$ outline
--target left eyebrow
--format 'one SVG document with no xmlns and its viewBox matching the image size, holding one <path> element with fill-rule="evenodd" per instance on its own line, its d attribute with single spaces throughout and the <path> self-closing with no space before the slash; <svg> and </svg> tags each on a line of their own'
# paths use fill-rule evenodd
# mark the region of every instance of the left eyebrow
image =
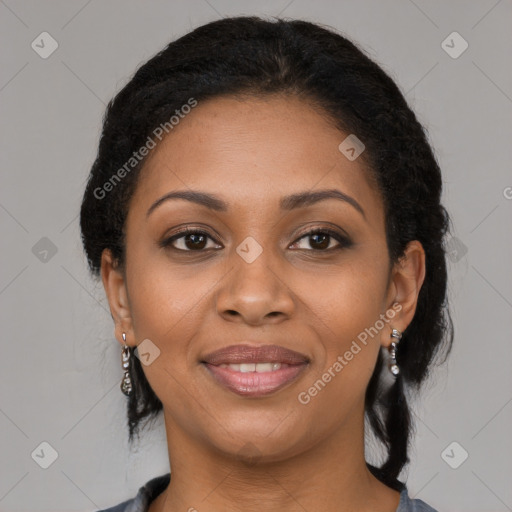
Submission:
<svg viewBox="0 0 512 512">
<path fill-rule="evenodd" d="M 350 204 L 366 218 L 365 212 L 358 202 L 352 197 L 336 189 L 327 189 L 314 192 L 306 191 L 286 196 L 280 200 L 280 209 L 288 211 L 299 208 L 308 206 L 327 199 L 336 199 Z M 199 191 L 183 190 L 181 191 L 174 191 L 166 194 L 153 203 L 148 210 L 146 214 L 146 218 L 158 207 L 163 203 L 169 200 L 176 199 L 181 199 L 189 201 L 219 212 L 224 212 L 229 210 L 228 204 L 217 196 Z"/>
<path fill-rule="evenodd" d="M 347 203 L 351 205 L 362 214 L 362 216 L 366 219 L 365 212 L 358 202 L 352 197 L 336 189 L 328 189 L 324 190 L 321 190 L 314 192 L 307 191 L 283 197 L 280 202 L 280 206 L 282 210 L 290 210 L 311 205 L 321 201 L 329 199 L 336 199 Z"/>
</svg>

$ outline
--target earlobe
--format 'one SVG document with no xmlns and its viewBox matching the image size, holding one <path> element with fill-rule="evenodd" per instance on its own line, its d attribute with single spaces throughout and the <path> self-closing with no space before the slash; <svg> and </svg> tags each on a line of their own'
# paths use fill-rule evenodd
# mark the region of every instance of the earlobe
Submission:
<svg viewBox="0 0 512 512">
<path fill-rule="evenodd" d="M 133 327 L 125 277 L 123 272 L 116 263 L 109 249 L 104 249 L 102 253 L 101 264 L 101 276 L 106 295 L 108 300 L 112 317 L 115 323 L 115 335 L 120 344 L 124 345 L 122 333 L 126 333 L 126 345 L 134 345 Z"/>
<path fill-rule="evenodd" d="M 395 293 L 391 300 L 392 303 L 399 303 L 401 307 L 399 312 L 390 323 L 390 330 L 388 334 L 391 334 L 391 327 L 403 332 L 412 321 L 415 313 L 419 294 L 425 278 L 425 253 L 422 245 L 419 241 L 415 240 L 408 243 L 403 256 L 395 265 L 393 270 L 392 285 Z M 385 335 L 386 339 L 383 343 L 384 346 L 389 346 L 392 340 L 389 335 Z"/>
</svg>

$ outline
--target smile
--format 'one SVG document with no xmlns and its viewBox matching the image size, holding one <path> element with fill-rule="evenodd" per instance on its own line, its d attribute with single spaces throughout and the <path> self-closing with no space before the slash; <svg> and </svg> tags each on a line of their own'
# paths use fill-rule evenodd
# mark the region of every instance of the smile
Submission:
<svg viewBox="0 0 512 512">
<path fill-rule="evenodd" d="M 202 357 L 200 361 L 216 383 L 239 395 L 247 397 L 258 397 L 268 395 L 283 388 L 298 378 L 308 365 L 310 360 L 306 355 L 278 345 L 259 345 L 243 343 L 221 348 Z"/>
</svg>

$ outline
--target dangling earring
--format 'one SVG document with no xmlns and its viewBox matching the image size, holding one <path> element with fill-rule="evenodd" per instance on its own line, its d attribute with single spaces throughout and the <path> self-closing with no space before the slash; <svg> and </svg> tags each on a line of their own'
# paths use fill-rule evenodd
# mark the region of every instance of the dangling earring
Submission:
<svg viewBox="0 0 512 512">
<path fill-rule="evenodd" d="M 126 344 L 126 335 L 123 331 L 122 335 L 124 346 L 122 350 L 122 366 L 125 372 L 120 386 L 122 391 L 126 396 L 130 396 L 133 390 L 131 380 L 129 373 L 130 358 L 131 354 L 130 353 L 129 348 Z"/>
<path fill-rule="evenodd" d="M 396 376 L 401 372 L 397 364 L 396 358 L 396 354 L 397 346 L 402 337 L 402 333 L 396 329 L 392 329 L 391 337 L 396 339 L 396 341 L 392 342 L 389 351 L 391 360 L 389 367 L 392 374 Z"/>
</svg>

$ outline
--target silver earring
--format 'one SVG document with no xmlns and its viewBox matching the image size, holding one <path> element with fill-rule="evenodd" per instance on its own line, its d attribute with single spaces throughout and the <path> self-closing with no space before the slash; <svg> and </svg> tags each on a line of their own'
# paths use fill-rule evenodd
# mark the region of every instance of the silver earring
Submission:
<svg viewBox="0 0 512 512">
<path fill-rule="evenodd" d="M 402 337 L 402 333 L 396 329 L 392 329 L 391 337 L 396 339 L 396 341 L 392 342 L 389 351 L 391 360 L 389 367 L 392 374 L 396 376 L 401 372 L 397 364 L 396 358 L 396 354 L 397 346 Z"/>
<path fill-rule="evenodd" d="M 122 361 L 122 366 L 125 372 L 120 386 L 122 391 L 126 396 L 130 396 L 133 390 L 132 385 L 131 379 L 129 373 L 130 358 L 131 354 L 130 353 L 129 348 L 126 344 L 126 335 L 123 331 L 122 336 L 124 344 L 121 357 Z"/>
</svg>

